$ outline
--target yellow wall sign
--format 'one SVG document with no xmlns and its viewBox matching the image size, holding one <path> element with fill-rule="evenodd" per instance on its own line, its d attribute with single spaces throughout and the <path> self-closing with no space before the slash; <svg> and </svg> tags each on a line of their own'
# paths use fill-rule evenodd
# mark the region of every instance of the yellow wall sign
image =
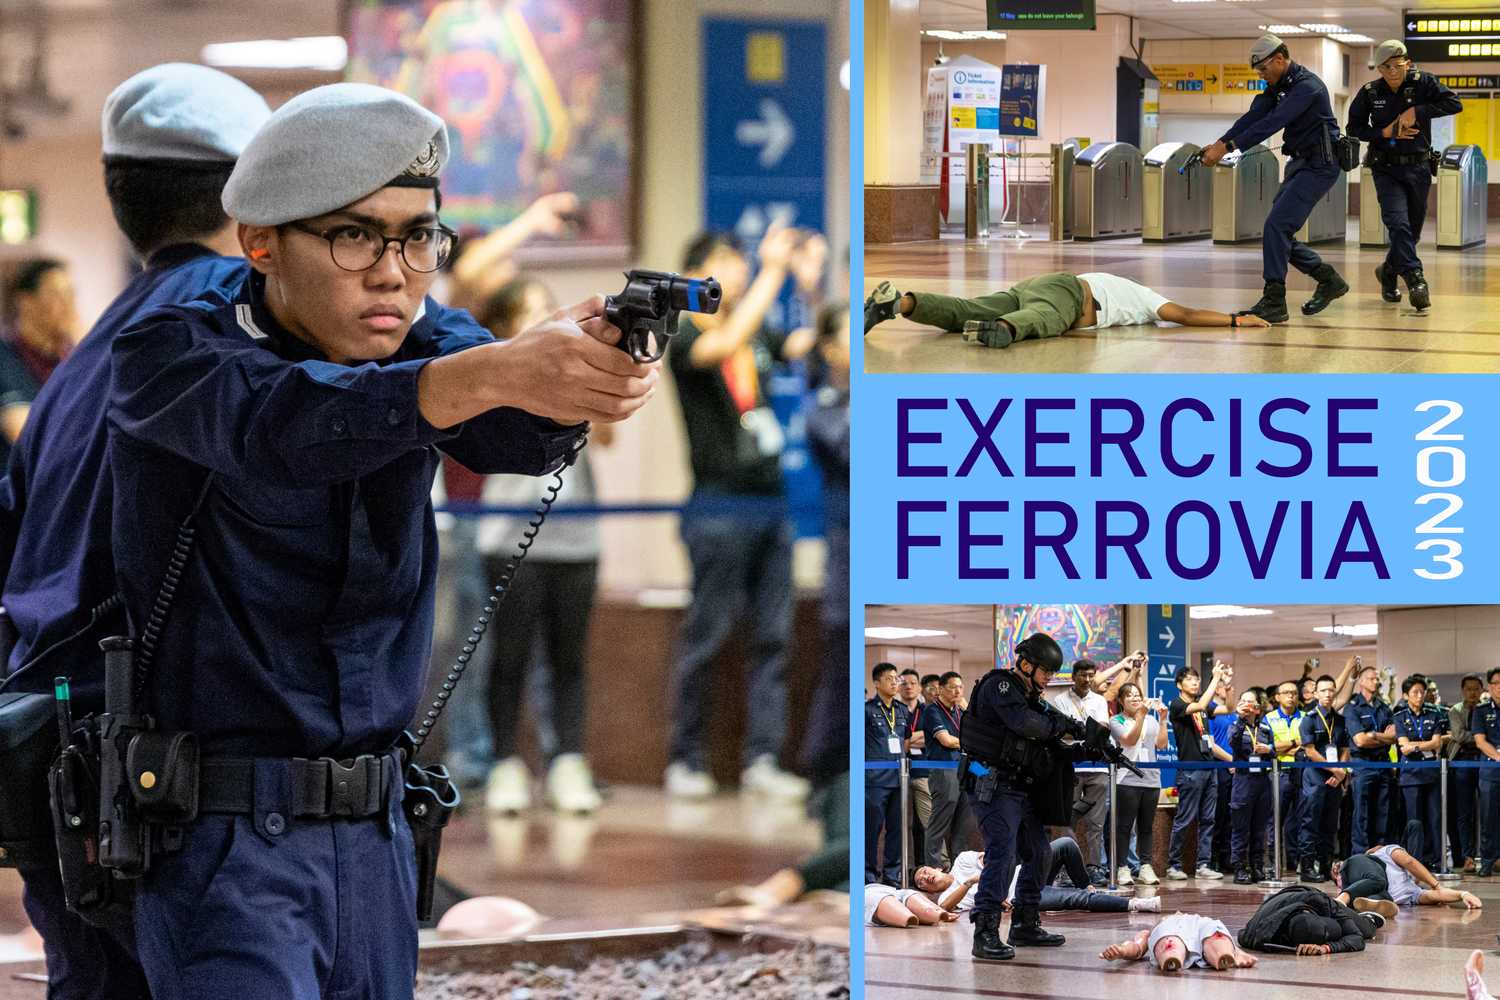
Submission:
<svg viewBox="0 0 1500 1000">
<path fill-rule="evenodd" d="M 967 107 L 957 106 L 952 109 L 952 127 L 956 128 L 973 129 L 977 127 L 977 115 L 975 107 Z"/>
<path fill-rule="evenodd" d="M 1228 94 L 1255 94 L 1266 90 L 1266 84 L 1253 69 L 1246 65 L 1225 64 L 1221 68 L 1223 91 Z"/>
<path fill-rule="evenodd" d="M 1208 94 L 1220 94 L 1221 67 L 1213 64 L 1172 64 L 1156 65 L 1152 64 L 1151 69 L 1160 82 L 1162 92 Z"/>
<path fill-rule="evenodd" d="M 785 77 L 785 41 L 782 33 L 765 31 L 749 33 L 746 50 L 746 75 L 749 82 L 775 84 L 783 83 Z"/>
</svg>

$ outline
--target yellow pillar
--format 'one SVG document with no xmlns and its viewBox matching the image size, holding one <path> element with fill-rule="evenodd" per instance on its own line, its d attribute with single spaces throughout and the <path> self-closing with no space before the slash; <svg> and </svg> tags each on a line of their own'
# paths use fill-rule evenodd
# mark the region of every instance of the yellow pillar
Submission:
<svg viewBox="0 0 1500 1000">
<path fill-rule="evenodd" d="M 914 184 L 918 181 L 922 132 L 922 106 L 925 83 L 921 58 L 920 20 L 917 0 L 863 0 L 865 9 L 864 56 L 865 184 Z"/>
</svg>

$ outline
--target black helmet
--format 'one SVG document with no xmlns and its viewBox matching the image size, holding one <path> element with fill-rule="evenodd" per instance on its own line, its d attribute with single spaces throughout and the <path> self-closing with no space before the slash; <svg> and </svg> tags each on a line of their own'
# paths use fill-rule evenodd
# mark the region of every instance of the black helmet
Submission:
<svg viewBox="0 0 1500 1000">
<path fill-rule="evenodd" d="M 1014 652 L 1017 658 L 1025 659 L 1036 667 L 1051 673 L 1057 673 L 1063 662 L 1063 653 L 1057 642 L 1047 634 L 1038 632 L 1033 634 L 1014 647 Z"/>
</svg>

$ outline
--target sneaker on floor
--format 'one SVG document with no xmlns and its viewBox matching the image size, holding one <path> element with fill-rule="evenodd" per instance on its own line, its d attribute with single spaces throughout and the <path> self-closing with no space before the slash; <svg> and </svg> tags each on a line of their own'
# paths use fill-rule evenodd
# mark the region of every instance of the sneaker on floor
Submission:
<svg viewBox="0 0 1500 1000">
<path fill-rule="evenodd" d="M 712 797 L 717 791 L 717 786 L 712 777 L 705 772 L 693 769 L 690 765 L 682 762 L 672 762 L 665 773 L 665 788 L 668 795 L 676 798 L 701 799 Z"/>
<path fill-rule="evenodd" d="M 879 323 L 895 318 L 899 311 L 899 303 L 903 294 L 888 281 L 882 281 L 866 299 L 864 305 L 864 333 L 868 334 Z"/>
<path fill-rule="evenodd" d="M 1160 912 L 1162 907 L 1160 896 L 1134 898 L 1128 901 L 1129 910 L 1133 912 Z"/>
<path fill-rule="evenodd" d="M 1353 900 L 1353 909 L 1360 912 L 1372 912 L 1377 913 L 1387 920 L 1392 920 L 1396 918 L 1398 911 L 1397 905 L 1389 900 L 1377 900 L 1361 897 Z"/>
<path fill-rule="evenodd" d="M 1103 865 L 1087 865 L 1087 871 L 1089 878 L 1089 886 L 1095 888 L 1104 888 L 1108 886 L 1108 869 Z"/>
<path fill-rule="evenodd" d="M 553 760 L 546 777 L 546 795 L 548 803 L 558 811 L 570 813 L 592 813 L 602 805 L 602 799 L 595 785 L 591 770 L 585 758 L 580 753 L 561 754 Z"/>
<path fill-rule="evenodd" d="M 773 757 L 766 755 L 756 759 L 741 775 L 741 792 L 790 801 L 804 801 L 810 793 L 810 784 L 804 779 L 781 769 Z"/>
<path fill-rule="evenodd" d="M 1134 885 L 1134 880 L 1128 867 L 1122 865 L 1118 870 L 1116 881 L 1117 885 L 1124 887 Z"/>
<path fill-rule="evenodd" d="M 1206 880 L 1222 880 L 1225 876 L 1220 872 L 1203 864 L 1196 869 L 1195 878 Z"/>
<path fill-rule="evenodd" d="M 1169 868 L 1165 875 L 1166 880 L 1171 881 L 1182 881 L 1187 880 L 1189 876 L 1179 867 L 1174 865 Z"/>
<path fill-rule="evenodd" d="M 525 811 L 531 804 L 530 776 L 522 760 L 517 757 L 510 757 L 495 765 L 488 777 L 485 796 L 486 808 L 489 813 L 513 815 Z"/>
<path fill-rule="evenodd" d="M 1155 872 L 1151 864 L 1147 863 L 1141 866 L 1139 871 L 1138 880 L 1142 885 L 1157 885 L 1160 881 Z"/>
</svg>

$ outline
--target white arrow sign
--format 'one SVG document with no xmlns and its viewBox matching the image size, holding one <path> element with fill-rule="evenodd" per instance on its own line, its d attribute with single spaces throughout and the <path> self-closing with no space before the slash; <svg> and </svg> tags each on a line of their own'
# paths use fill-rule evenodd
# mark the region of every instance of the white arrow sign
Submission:
<svg viewBox="0 0 1500 1000">
<path fill-rule="evenodd" d="M 759 104 L 760 116 L 759 120 L 744 120 L 737 123 L 735 137 L 740 144 L 750 146 L 762 145 L 758 161 L 763 168 L 774 168 L 783 158 L 795 139 L 795 129 L 776 100 L 764 97 Z"/>
<path fill-rule="evenodd" d="M 1164 640 L 1169 650 L 1175 643 L 1175 635 L 1170 626 L 1171 625 L 1164 625 L 1163 630 L 1158 636 L 1158 638 Z"/>
</svg>

